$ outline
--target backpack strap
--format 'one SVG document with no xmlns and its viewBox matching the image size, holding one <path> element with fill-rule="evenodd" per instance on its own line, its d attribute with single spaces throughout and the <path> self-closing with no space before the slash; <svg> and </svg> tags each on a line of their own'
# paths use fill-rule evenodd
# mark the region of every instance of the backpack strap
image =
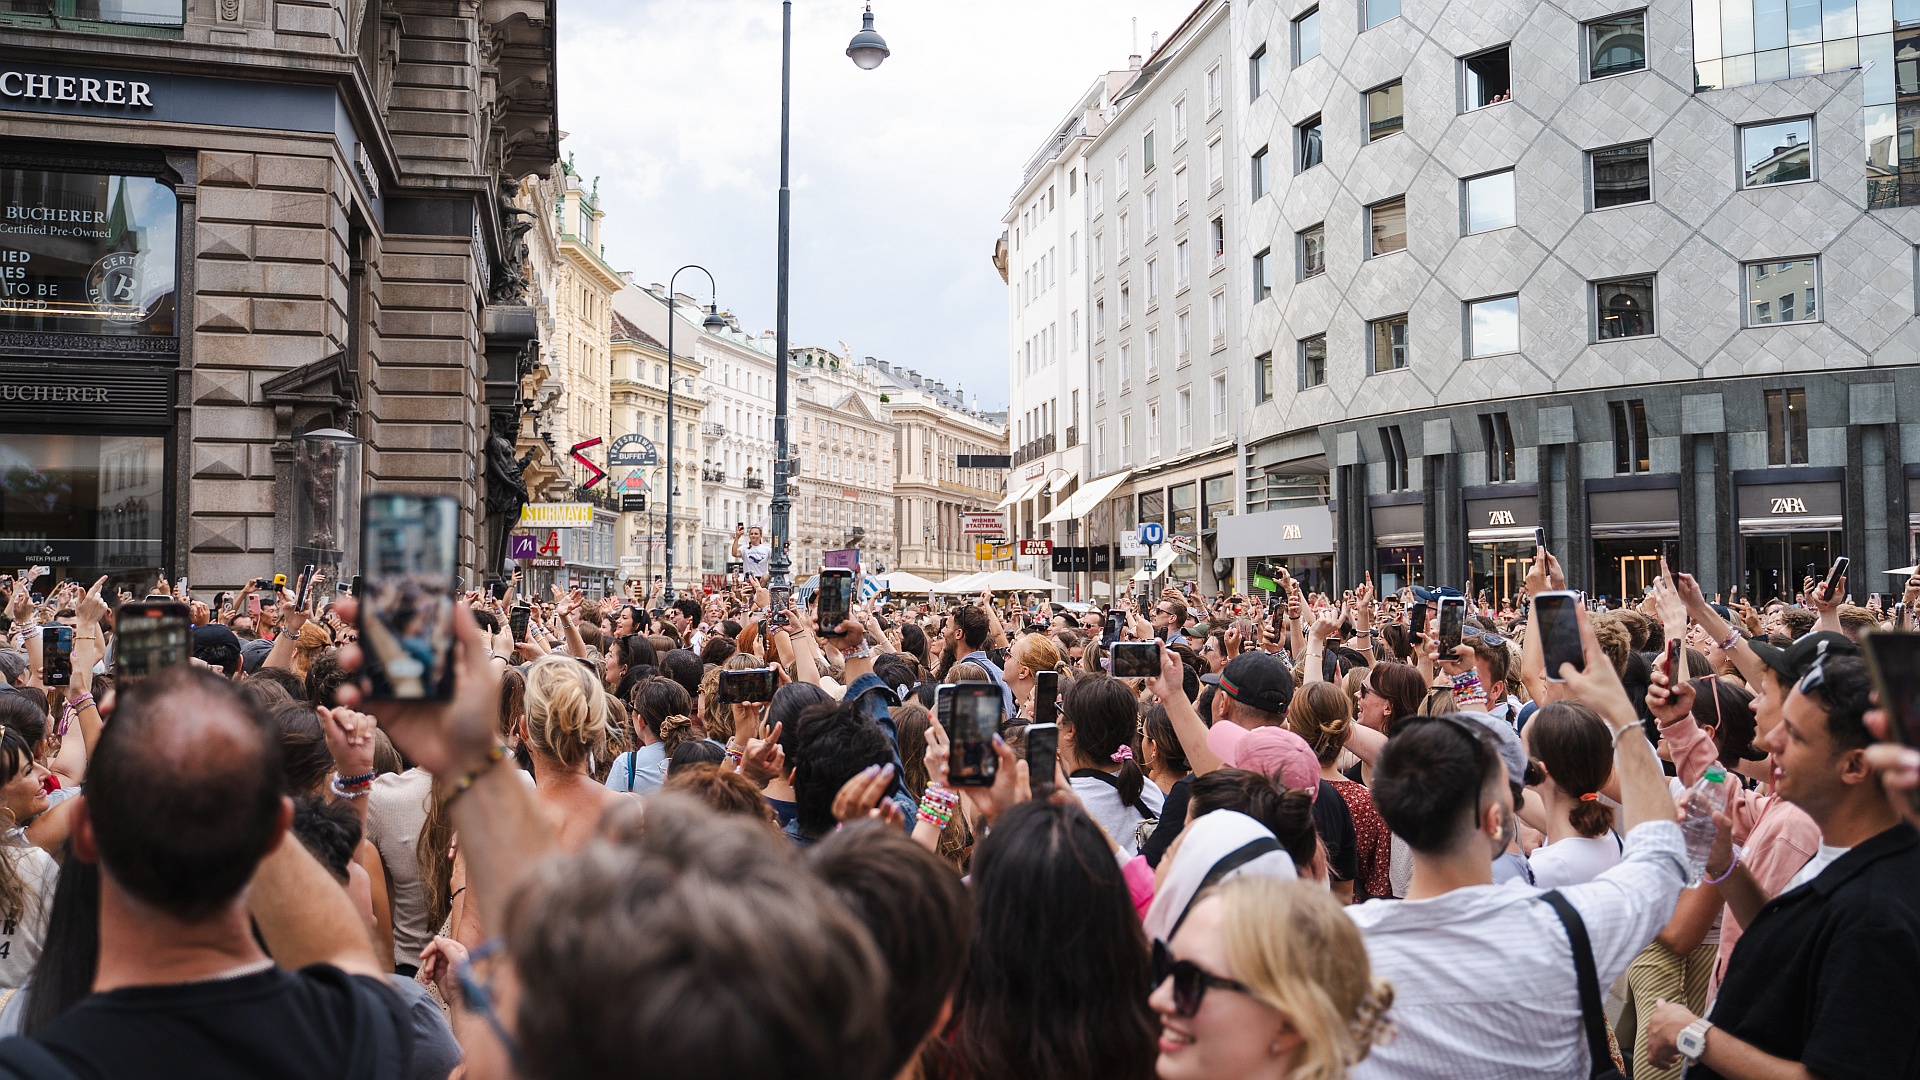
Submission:
<svg viewBox="0 0 1920 1080">
<path fill-rule="evenodd" d="M 14 1036 L 0 1040 L 0 1077 L 22 1080 L 79 1080 L 78 1076 L 42 1045 L 30 1037 Z"/>
<path fill-rule="evenodd" d="M 1088 768 L 1074 771 L 1068 779 L 1091 778 L 1096 779 L 1113 788 L 1118 794 L 1119 782 L 1114 776 L 1099 770 Z M 1127 805 L 1145 818 L 1152 819 L 1158 816 L 1137 796 Z"/>
<path fill-rule="evenodd" d="M 1622 1075 L 1615 1065 L 1606 1031 L 1602 1000 L 1598 984 L 1596 967 L 1589 937 L 1582 916 L 1558 890 L 1542 893 L 1540 898 L 1551 906 L 1568 934 L 1574 959 L 1584 1028 L 1591 1062 L 1589 1076 L 1593 1080 L 1605 1080 Z"/>
<path fill-rule="evenodd" d="M 1189 898 L 1186 906 L 1167 933 L 1168 940 L 1172 938 L 1203 894 L 1226 878 L 1231 873 L 1250 862 L 1274 852 L 1284 852 L 1284 848 L 1271 836 L 1263 836 L 1253 840 L 1223 857 L 1212 866 Z"/>
</svg>

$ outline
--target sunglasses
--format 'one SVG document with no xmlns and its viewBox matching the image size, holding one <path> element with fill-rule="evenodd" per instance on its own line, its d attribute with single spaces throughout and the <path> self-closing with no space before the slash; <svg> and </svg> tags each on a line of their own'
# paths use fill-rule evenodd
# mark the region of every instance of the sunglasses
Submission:
<svg viewBox="0 0 1920 1080">
<path fill-rule="evenodd" d="M 1217 989 L 1251 994 L 1249 988 L 1240 982 L 1215 975 L 1189 960 L 1174 960 L 1167 943 L 1155 939 L 1152 951 L 1153 983 L 1156 988 L 1171 977 L 1173 981 L 1173 995 L 1176 1014 L 1189 1019 L 1198 1014 L 1207 989 Z"/>
<path fill-rule="evenodd" d="M 1485 632 L 1471 626 L 1467 626 L 1462 629 L 1463 637 L 1481 639 L 1490 645 L 1498 647 L 1506 645 L 1507 639 L 1495 633 Z"/>
</svg>

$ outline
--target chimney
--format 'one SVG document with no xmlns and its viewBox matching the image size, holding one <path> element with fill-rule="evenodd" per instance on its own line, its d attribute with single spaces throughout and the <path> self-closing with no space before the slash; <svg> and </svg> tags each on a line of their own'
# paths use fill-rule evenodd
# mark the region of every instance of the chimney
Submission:
<svg viewBox="0 0 1920 1080">
<path fill-rule="evenodd" d="M 1130 70 L 1137 71 L 1141 69 L 1143 65 L 1143 57 L 1137 52 L 1130 55 L 1128 59 Z"/>
<path fill-rule="evenodd" d="M 1149 55 L 1157 53 L 1159 45 L 1160 33 L 1156 29 L 1150 36 L 1150 40 Z"/>
<path fill-rule="evenodd" d="M 634 285 L 634 271 L 621 271 L 618 275 L 628 288 Z"/>
</svg>

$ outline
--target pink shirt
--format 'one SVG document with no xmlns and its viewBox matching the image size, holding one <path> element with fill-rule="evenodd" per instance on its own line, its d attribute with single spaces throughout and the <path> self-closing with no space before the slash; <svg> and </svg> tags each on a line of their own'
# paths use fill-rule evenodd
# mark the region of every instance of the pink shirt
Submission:
<svg viewBox="0 0 1920 1080">
<path fill-rule="evenodd" d="M 1138 916 L 1144 919 L 1155 895 L 1155 872 L 1144 855 L 1134 855 L 1120 865 Z"/>
</svg>

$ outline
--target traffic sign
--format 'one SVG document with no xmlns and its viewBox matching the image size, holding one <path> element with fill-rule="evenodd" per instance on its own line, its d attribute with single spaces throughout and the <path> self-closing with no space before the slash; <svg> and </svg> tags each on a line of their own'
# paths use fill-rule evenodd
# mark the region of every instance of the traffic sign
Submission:
<svg viewBox="0 0 1920 1080">
<path fill-rule="evenodd" d="M 998 512 L 968 512 L 960 514 L 962 534 L 973 536 L 1004 536 L 1007 532 L 1005 515 Z"/>
<path fill-rule="evenodd" d="M 974 554 L 977 561 L 991 561 L 994 556 L 994 544 L 984 541 L 975 542 Z"/>
<path fill-rule="evenodd" d="M 1141 543 L 1149 547 L 1156 546 L 1164 542 L 1165 534 L 1163 525 L 1158 522 L 1146 522 L 1139 526 L 1139 538 Z"/>
<path fill-rule="evenodd" d="M 1019 554 L 1023 556 L 1049 556 L 1053 550 L 1053 544 L 1051 540 L 1039 539 L 1041 540 L 1022 540 L 1019 544 Z"/>
</svg>

